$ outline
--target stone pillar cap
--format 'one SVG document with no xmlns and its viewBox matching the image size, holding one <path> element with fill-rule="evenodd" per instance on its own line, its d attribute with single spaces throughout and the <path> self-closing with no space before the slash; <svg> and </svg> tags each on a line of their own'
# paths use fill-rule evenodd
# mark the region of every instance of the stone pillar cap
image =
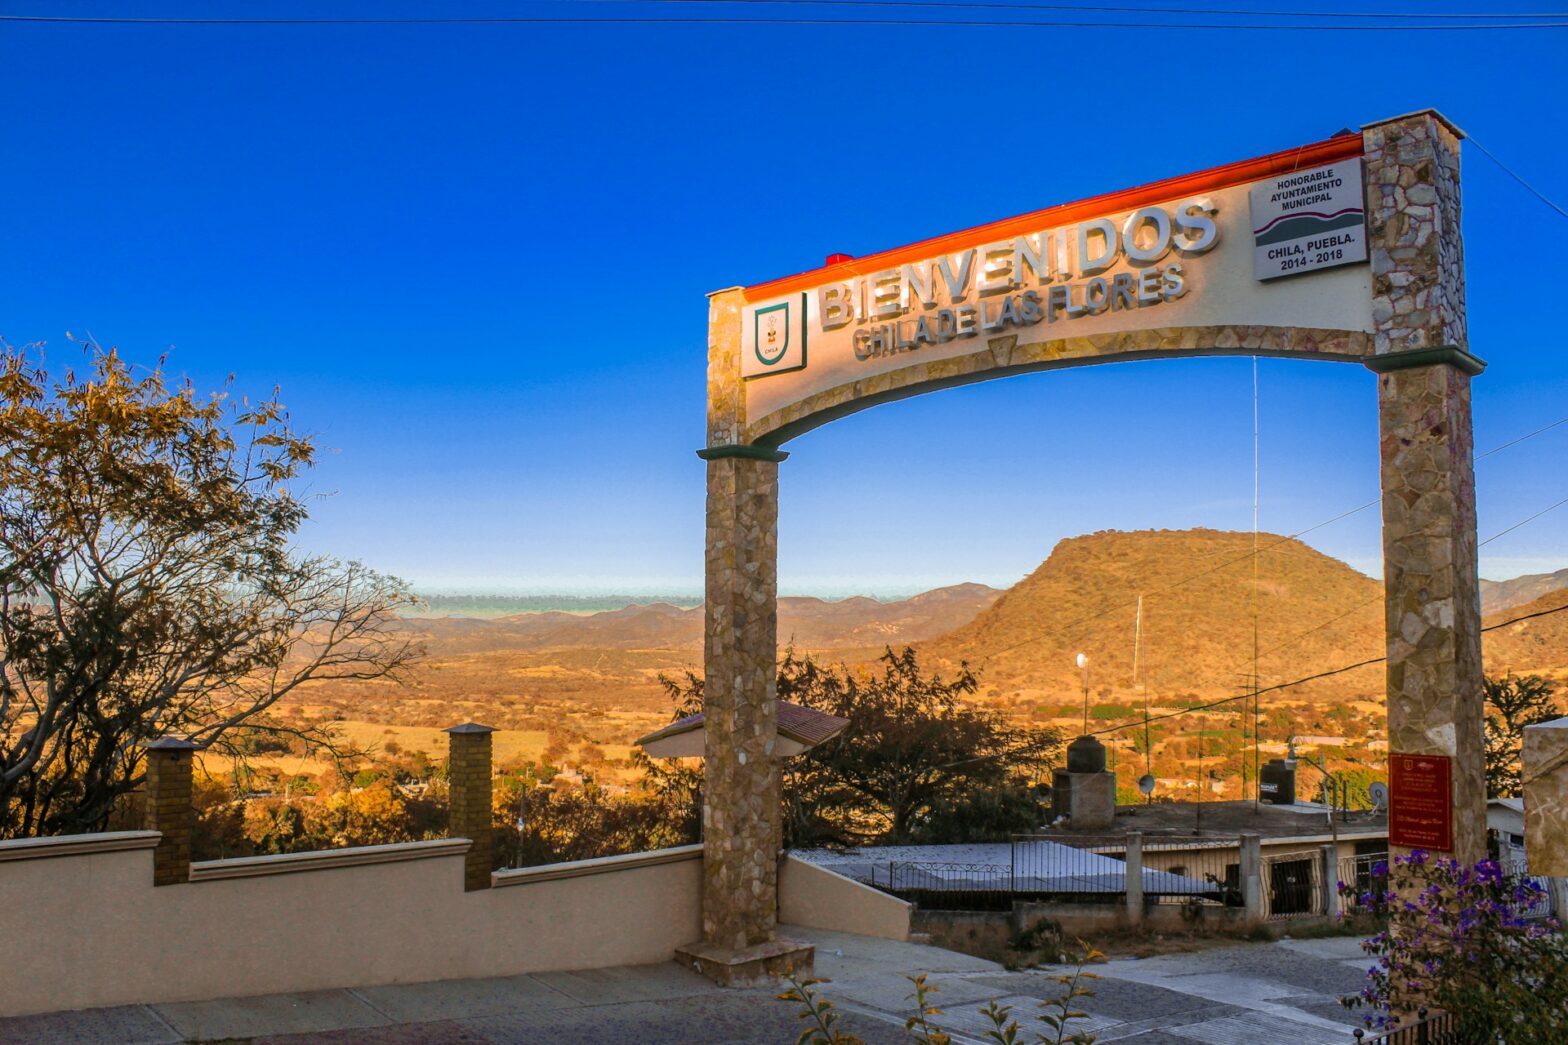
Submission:
<svg viewBox="0 0 1568 1045">
<path fill-rule="evenodd" d="M 470 722 L 459 725 L 447 728 L 443 731 L 455 735 L 486 734 L 497 732 L 496 728 Z"/>
<path fill-rule="evenodd" d="M 169 750 L 173 751 L 182 750 L 187 751 L 204 750 L 206 745 L 197 743 L 185 738 L 170 735 L 143 742 L 141 746 L 148 750 Z"/>
<path fill-rule="evenodd" d="M 1436 109 L 1426 108 L 1371 122 L 1362 126 L 1363 130 L 1370 128 L 1401 121 L 1414 117 L 1430 115 L 1446 127 L 1460 139 L 1467 137 L 1464 131 Z"/>
</svg>

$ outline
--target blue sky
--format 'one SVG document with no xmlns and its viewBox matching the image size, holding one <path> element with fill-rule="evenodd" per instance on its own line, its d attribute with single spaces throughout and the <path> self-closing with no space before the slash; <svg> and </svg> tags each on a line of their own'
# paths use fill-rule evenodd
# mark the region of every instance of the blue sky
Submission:
<svg viewBox="0 0 1568 1045">
<path fill-rule="evenodd" d="M 366 561 L 430 589 L 673 592 L 701 587 L 705 294 L 993 219 L 1321 139 L 1344 127 L 1435 106 L 1547 195 L 1568 202 L 1561 101 L 1549 90 L 1568 32 L 1282 33 L 1205 30 L 674 26 L 309 27 L 26 25 L 0 24 L 8 87 L 1 97 L 0 334 L 71 361 L 65 331 L 84 332 L 213 387 L 233 373 L 239 391 L 282 390 L 298 424 L 331 449 L 314 475 L 305 547 Z M 1028 376 L 919 398 L 850 417 L 795 440 L 781 474 L 781 585 L 786 591 L 895 593 L 965 579 L 1009 584 L 1038 564 L 1061 537 L 1107 528 L 1252 525 L 1251 361 L 1219 359 L 1125 364 Z M 1483 450 L 1568 414 L 1568 339 L 1561 335 L 1559 263 L 1568 225 L 1470 146 L 1464 156 L 1471 349 L 1492 365 L 1475 383 L 1477 446 Z M 1262 361 L 1262 526 L 1296 532 L 1378 496 L 1373 375 L 1351 365 Z M 1483 539 L 1568 495 L 1568 424 L 1480 463 L 1477 486 Z M 1483 547 L 1482 575 L 1501 577 L 1568 566 L 1568 507 Z M 200 4 L 202 14 L 629 12 L 633 4 Z M 1377 509 L 1310 533 L 1308 542 L 1371 573 L 1381 567 Z M 194 4 L 10 3 L 0 13 L 193 14 Z"/>
</svg>

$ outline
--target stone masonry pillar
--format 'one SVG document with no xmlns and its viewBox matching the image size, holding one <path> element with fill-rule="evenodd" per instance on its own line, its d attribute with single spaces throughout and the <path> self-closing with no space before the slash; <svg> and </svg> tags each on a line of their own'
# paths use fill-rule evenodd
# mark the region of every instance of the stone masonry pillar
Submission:
<svg viewBox="0 0 1568 1045">
<path fill-rule="evenodd" d="M 1560 880 L 1553 887 L 1562 889 L 1563 878 L 1568 878 L 1568 716 L 1525 727 L 1522 754 L 1522 775 L 1525 825 L 1525 851 L 1529 873 L 1534 875 L 1551 876 Z M 1558 917 L 1562 917 L 1562 908 L 1558 908 Z"/>
<path fill-rule="evenodd" d="M 788 456 L 781 451 L 744 443 L 745 391 L 740 375 L 740 317 L 744 299 L 739 289 L 715 293 L 710 301 L 708 447 L 698 452 L 707 462 L 704 696 L 705 741 L 703 807 L 704 875 L 702 905 L 703 941 L 677 950 L 677 958 L 725 985 L 744 985 L 811 969 L 812 948 L 776 937 L 780 788 L 777 742 L 776 665 L 778 463 Z"/>
<path fill-rule="evenodd" d="M 1363 129 L 1375 352 L 1366 365 L 1378 374 L 1386 607 L 1388 732 L 1391 752 L 1448 756 L 1452 761 L 1453 857 L 1470 864 L 1486 856 L 1482 672 L 1470 381 L 1485 365 L 1468 352 L 1460 228 L 1459 131 L 1429 110 Z"/>
<path fill-rule="evenodd" d="M 709 941 L 737 950 L 772 940 L 776 918 L 776 850 L 780 800 L 776 758 L 776 566 L 777 462 L 726 456 L 709 461 L 704 707 L 706 728 L 704 836 L 705 852 L 704 935 Z"/>
<path fill-rule="evenodd" d="M 494 728 L 473 723 L 467 723 L 446 729 L 449 737 L 449 837 L 470 839 L 471 845 L 465 857 L 464 876 L 464 891 L 483 890 L 491 887 L 493 834 L 492 817 L 492 739 Z"/>
<path fill-rule="evenodd" d="M 161 886 L 185 883 L 190 880 L 191 844 L 194 822 L 193 797 L 193 753 L 202 747 L 188 740 L 174 737 L 164 737 L 146 743 L 146 827 L 163 835 L 154 850 L 154 886 Z"/>
</svg>

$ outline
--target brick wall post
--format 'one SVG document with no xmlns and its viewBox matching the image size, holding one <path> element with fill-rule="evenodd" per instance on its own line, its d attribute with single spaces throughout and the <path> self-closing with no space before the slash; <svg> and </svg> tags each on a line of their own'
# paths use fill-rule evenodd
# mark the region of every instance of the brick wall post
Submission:
<svg viewBox="0 0 1568 1045">
<path fill-rule="evenodd" d="M 170 736 L 147 742 L 144 746 L 147 760 L 146 779 L 146 827 L 163 835 L 154 850 L 154 886 L 162 886 L 189 882 L 194 814 L 192 801 L 193 755 L 202 746 L 188 740 Z"/>
<path fill-rule="evenodd" d="M 486 889 L 491 886 L 492 858 L 492 727 L 467 723 L 446 729 L 449 736 L 449 837 L 470 839 L 472 844 L 465 858 L 464 891 Z"/>
</svg>

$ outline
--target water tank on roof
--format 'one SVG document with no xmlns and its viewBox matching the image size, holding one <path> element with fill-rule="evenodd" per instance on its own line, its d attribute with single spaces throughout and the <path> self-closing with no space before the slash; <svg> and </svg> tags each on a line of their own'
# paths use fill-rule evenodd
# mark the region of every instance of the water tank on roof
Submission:
<svg viewBox="0 0 1568 1045">
<path fill-rule="evenodd" d="M 1261 767 L 1259 786 L 1260 799 L 1265 802 L 1281 805 L 1293 805 L 1296 800 L 1296 788 L 1295 765 L 1294 760 L 1272 759 Z"/>
<path fill-rule="evenodd" d="M 1067 771 L 1073 773 L 1099 773 L 1105 770 L 1107 762 L 1106 750 L 1103 744 L 1094 737 L 1085 735 L 1079 737 L 1067 746 Z"/>
</svg>

